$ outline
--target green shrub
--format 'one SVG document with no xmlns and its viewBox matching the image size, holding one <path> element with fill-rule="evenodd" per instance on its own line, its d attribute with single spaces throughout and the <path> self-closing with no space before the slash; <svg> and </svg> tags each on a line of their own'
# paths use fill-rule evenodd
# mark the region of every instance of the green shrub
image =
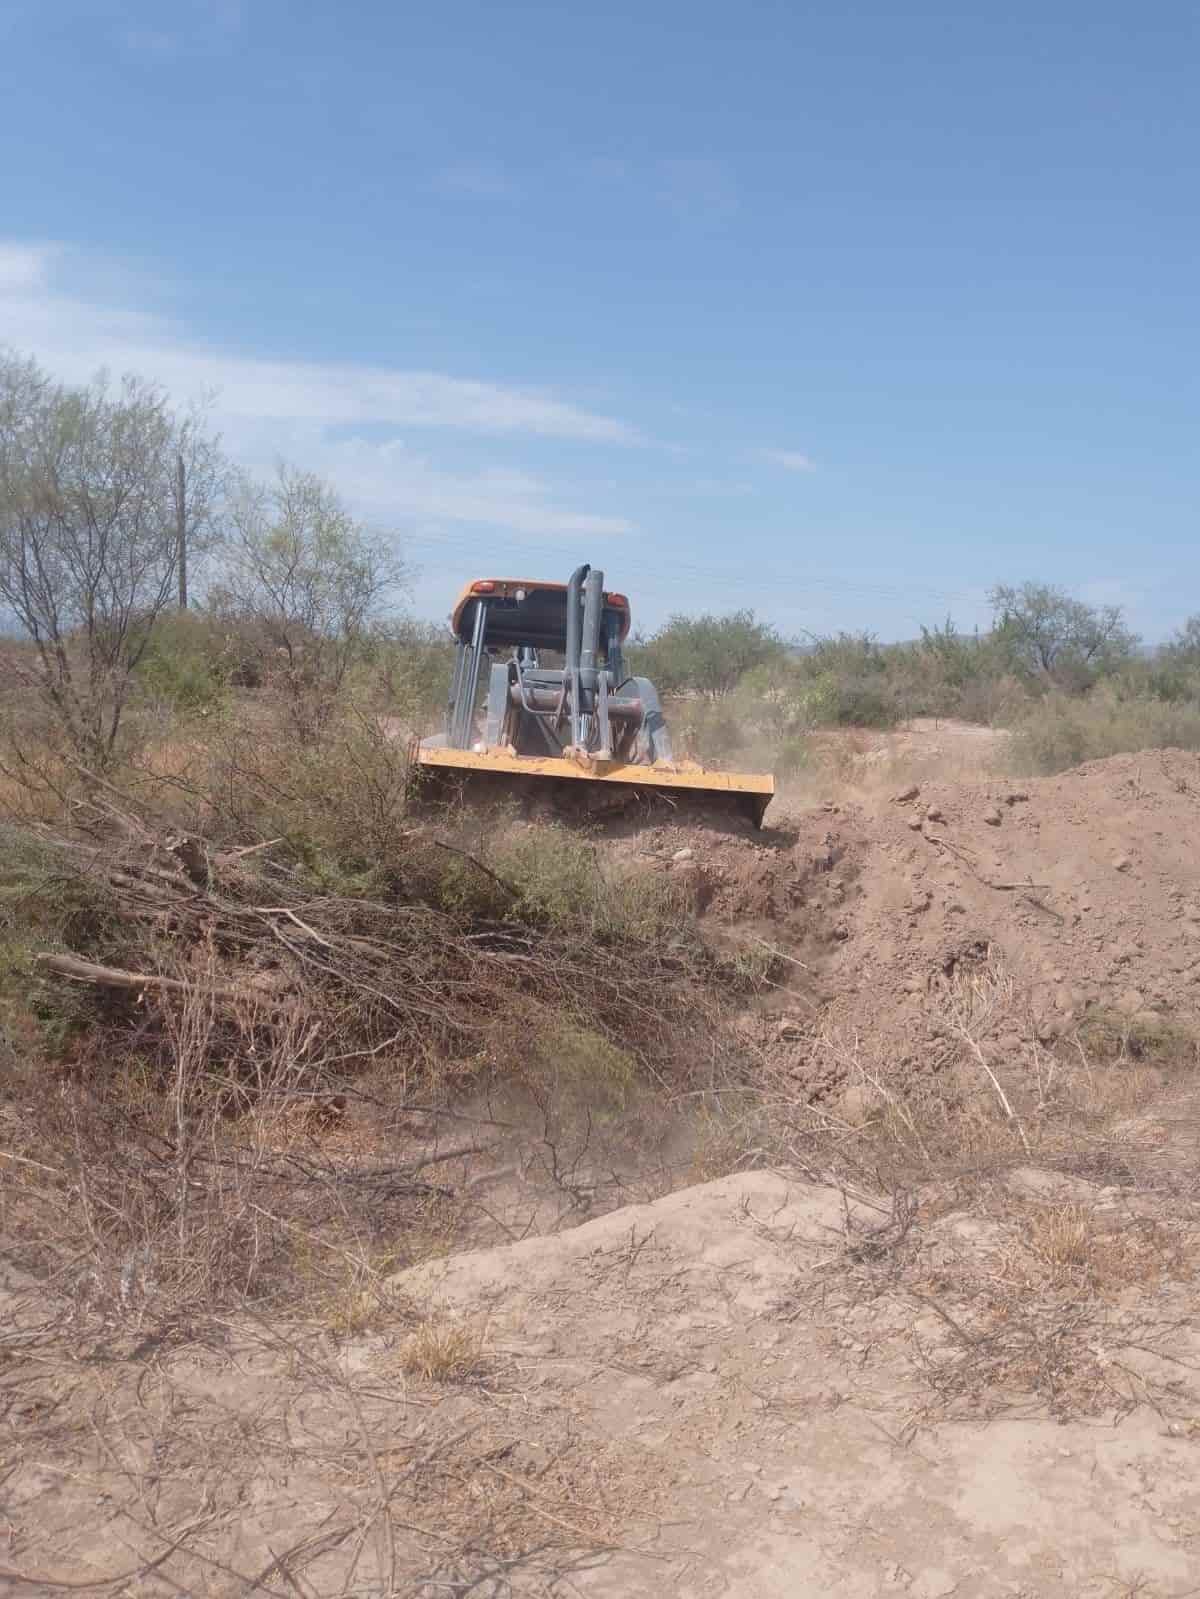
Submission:
<svg viewBox="0 0 1200 1599">
<path fill-rule="evenodd" d="M 1134 659 L 1138 639 L 1125 624 L 1121 606 L 1090 606 L 1055 586 L 1027 581 L 1019 586 L 995 585 L 988 596 L 993 609 L 992 639 L 1013 670 L 1038 686 L 1079 694 Z"/>
<path fill-rule="evenodd" d="M 525 1040 L 522 1065 L 525 1076 L 558 1099 L 567 1098 L 602 1110 L 615 1111 L 625 1107 L 637 1081 L 638 1069 L 634 1055 L 600 1033 L 584 1019 L 568 1015 L 540 1018 Z"/>
<path fill-rule="evenodd" d="M 354 688 L 378 708 L 409 723 L 415 731 L 425 732 L 442 725 L 454 663 L 454 642 L 447 627 L 405 619 L 376 627 L 364 644 L 362 658 L 353 671 Z"/>
<path fill-rule="evenodd" d="M 773 747 L 772 771 L 780 777 L 795 776 L 809 767 L 812 759 L 810 739 L 802 735 L 794 734 L 785 737 Z"/>
<path fill-rule="evenodd" d="M 223 632 L 208 617 L 192 612 L 166 613 L 158 618 L 137 668 L 137 680 L 143 692 L 179 711 L 205 711 L 219 707 L 229 687 L 233 656 Z"/>
<path fill-rule="evenodd" d="M 602 943 L 679 942 L 686 901 L 682 888 L 662 873 L 603 867 L 593 846 L 585 838 L 553 825 L 526 826 L 502 840 L 490 856 L 488 864 L 516 893 L 509 914 L 549 929 L 580 932 Z"/>
<path fill-rule="evenodd" d="M 738 754 L 744 747 L 750 730 L 740 713 L 738 704 L 720 700 L 693 699 L 672 701 L 667 710 L 673 746 L 677 755 L 707 765 L 715 765 Z"/>
<path fill-rule="evenodd" d="M 854 635 L 844 633 L 818 641 L 807 663 L 824 686 L 832 707 L 831 721 L 837 725 L 882 728 L 893 726 L 900 720 L 901 709 L 889 667 L 889 655 L 868 632 Z"/>
<path fill-rule="evenodd" d="M 398 860 L 403 851 L 411 789 L 411 771 L 404 742 L 389 738 L 374 715 L 348 704 L 308 742 L 289 735 L 285 712 L 274 718 L 269 704 L 259 704 L 257 717 L 215 728 L 192 773 L 191 781 L 205 798 L 201 829 L 242 842 L 279 836 L 308 868 L 344 891 L 352 891 L 352 881 L 377 872 Z"/>
<path fill-rule="evenodd" d="M 628 649 L 632 672 L 648 677 L 663 695 L 695 695 L 716 698 L 732 693 L 747 673 L 784 655 L 787 644 L 773 628 L 756 620 L 753 611 L 743 610 L 718 617 L 708 614 L 697 617 L 675 615 L 648 640 L 637 640 Z"/>
<path fill-rule="evenodd" d="M 0 1033 L 11 1040 L 32 1037 L 51 1058 L 60 1056 L 70 1038 L 87 1017 L 87 997 L 83 990 L 64 984 L 51 985 L 40 981 L 34 960 L 38 952 L 49 949 L 84 950 L 90 959 L 106 960 L 118 922 L 117 910 L 101 885 L 81 871 L 78 858 L 13 826 L 0 825 Z"/>
<path fill-rule="evenodd" d="M 1093 759 L 1155 748 L 1200 749 L 1200 703 L 1172 703 L 1144 693 L 1127 694 L 1118 683 L 1108 682 L 1081 699 L 1055 692 L 1027 707 L 1015 726 L 1011 756 L 1016 769 L 1033 773 L 1054 773 Z"/>
</svg>

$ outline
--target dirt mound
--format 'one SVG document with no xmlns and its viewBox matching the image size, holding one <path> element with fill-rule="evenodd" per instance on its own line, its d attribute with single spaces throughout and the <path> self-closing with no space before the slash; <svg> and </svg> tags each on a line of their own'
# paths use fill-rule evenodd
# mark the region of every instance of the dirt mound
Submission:
<svg viewBox="0 0 1200 1599">
<path fill-rule="evenodd" d="M 714 936 L 779 961 L 760 1011 L 757 1041 L 799 1040 L 814 1028 L 850 1030 L 861 1040 L 883 1042 L 896 1068 L 919 1066 L 938 1032 L 929 997 L 957 968 L 987 959 L 1000 959 L 1029 999 L 1038 1033 L 1049 1041 L 1088 1017 L 1121 1016 L 1146 1028 L 1193 1020 L 1200 1009 L 1200 861 L 1193 846 L 1200 817 L 1200 756 L 1174 751 L 1109 758 L 1052 778 L 916 784 L 877 799 L 775 815 L 761 834 L 672 823 L 616 845 L 693 882 L 695 900 Z"/>
<path fill-rule="evenodd" d="M 1189 1470 L 1192 1394 L 1173 1375 L 1195 1340 L 1173 1327 L 1168 1339 L 1099 1294 L 1089 1319 L 1023 1275 L 1031 1229 L 1044 1215 L 1042 1172 L 1021 1172 L 1035 1198 L 1009 1197 L 994 1214 L 920 1206 L 898 1219 L 876 1201 L 764 1172 L 739 1175 L 617 1212 L 555 1239 L 531 1240 L 406 1272 L 397 1284 L 440 1327 L 478 1326 L 519 1365 L 523 1425 L 544 1430 L 555 1415 L 568 1438 L 640 1475 L 608 1559 L 576 1577 L 573 1591 L 607 1595 L 911 1595 L 1093 1594 L 1140 1579 L 1171 1593 L 1190 1571 L 1184 1528 L 1193 1525 L 1198 1502 Z M 1135 1231 L 1119 1197 L 1078 1182 L 1071 1192 L 1095 1213 L 1094 1247 L 1117 1252 Z M 1153 1392 L 1164 1408 L 1133 1410 L 1119 1384 L 1137 1362 L 1137 1399 Z M 1007 1420 L 981 1443 L 980 1423 L 1001 1412 Z M 986 1284 L 1005 1279 L 1002 1298 L 985 1305 Z M 1174 1302 L 1165 1276 L 1158 1316 Z"/>
<path fill-rule="evenodd" d="M 102 1360 L 50 1356 L 19 1282 L 0 1282 L 0 1302 L 25 1344 L 10 1355 L 0 1426 L 37 1442 L 7 1462 L 0 1593 L 14 1594 L 347 1596 L 493 1595 L 769 1599 L 800 1594 L 988 1598 L 1184 1594 L 1195 1575 L 1197 1344 L 1183 1253 L 1195 1216 L 1139 1217 L 1123 1193 L 1025 1168 L 955 1203 L 921 1192 L 909 1207 L 768 1171 L 738 1174 L 589 1222 L 569 1232 L 427 1263 L 391 1277 L 365 1319 L 343 1304 L 337 1326 L 260 1314 L 224 1317 L 202 1337 L 177 1327 L 109 1329 Z M 1064 1211 L 1081 1234 L 1068 1261 L 1048 1229 Z M 1130 1305 L 1127 1285 L 1136 1275 L 1143 1302 Z"/>
</svg>

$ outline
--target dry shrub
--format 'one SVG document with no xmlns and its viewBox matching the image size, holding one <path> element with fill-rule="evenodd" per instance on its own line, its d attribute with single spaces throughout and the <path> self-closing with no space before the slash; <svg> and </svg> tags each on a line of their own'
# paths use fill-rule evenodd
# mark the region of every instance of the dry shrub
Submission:
<svg viewBox="0 0 1200 1599">
<path fill-rule="evenodd" d="M 1069 1202 L 1030 1206 L 1019 1219 L 1022 1242 L 1037 1267 L 1032 1274 L 1015 1269 L 1016 1280 L 1028 1287 L 1031 1275 L 1047 1286 L 1100 1294 L 1118 1294 L 1131 1287 L 1151 1285 L 1170 1272 L 1173 1276 L 1192 1275 L 1185 1250 L 1169 1228 L 1149 1217 L 1119 1217 L 1099 1211 L 1094 1204 Z"/>
<path fill-rule="evenodd" d="M 368 732 L 359 750 L 379 782 L 346 778 L 345 741 L 294 749 L 226 730 L 127 789 L 83 781 L 70 799 L 70 828 L 15 831 L 0 859 L 0 934 L 19 954 L 0 983 L 0 1002 L 39 1065 L 57 1061 L 56 1098 L 45 1106 L 35 1070 L 10 1082 L 14 1121 L 6 1131 L 7 1164 L 21 1173 L 5 1200 L 27 1269 L 71 1283 L 90 1314 L 153 1320 L 293 1294 L 314 1299 L 325 1322 L 344 1332 L 363 1326 L 378 1309 L 375 1259 L 390 1228 L 406 1263 L 445 1246 L 425 1224 L 436 1186 L 423 1175 L 420 1127 L 401 1158 L 343 1146 L 316 1109 L 350 1093 L 366 1072 L 378 1088 L 370 1113 L 380 1127 L 415 1101 L 435 1112 L 464 1089 L 520 1083 L 540 1111 L 549 1178 L 575 1195 L 579 1162 L 594 1159 L 593 1130 L 633 1109 L 640 1080 L 680 1078 L 714 1055 L 723 976 L 666 879 L 602 869 L 588 842 L 558 827 L 524 828 L 475 854 L 404 817 L 402 756 Z M 119 970 L 90 988 L 73 987 L 36 960 L 54 949 Z"/>
<path fill-rule="evenodd" d="M 1013 769 L 1018 772 L 1052 773 L 1115 754 L 1165 748 L 1200 749 L 1200 706 L 1193 701 L 1177 703 L 1122 689 L 1121 685 L 1101 684 L 1083 698 L 1054 693 L 1028 703 L 1016 724 L 1010 752 Z"/>
<path fill-rule="evenodd" d="M 77 1052 L 70 1076 L 60 1076 L 51 1095 L 23 1096 L 11 1109 L 4 1154 L 13 1164 L 6 1200 L 8 1228 L 25 1269 L 54 1277 L 72 1262 L 64 1287 L 73 1293 L 76 1318 L 86 1311 L 103 1319 L 180 1317 L 245 1298 L 268 1298 L 290 1281 L 291 1219 L 278 1208 L 281 1188 L 265 1127 L 293 1094 L 302 1055 L 298 1034 L 281 1033 L 269 1055 L 257 1050 L 254 1012 L 225 1013 L 202 980 L 162 1002 L 156 1022 L 140 1038 L 146 1054 L 128 1053 L 106 1066 L 102 1044 L 94 1053 Z M 241 1122 L 234 1113 L 252 1097 L 266 1113 L 262 1119 Z M 244 1078 L 232 1067 L 239 1053 L 254 1062 Z"/>
<path fill-rule="evenodd" d="M 484 1330 L 467 1323 L 445 1319 L 425 1321 L 401 1346 L 398 1363 L 403 1372 L 427 1381 L 443 1383 L 463 1383 L 479 1376 L 486 1368 Z"/>
<path fill-rule="evenodd" d="M 841 1088 L 816 1104 L 772 1107 L 775 1136 L 817 1179 L 839 1181 L 853 1194 L 892 1193 L 893 1215 L 871 1224 L 850 1223 L 844 1252 L 797 1290 L 789 1314 L 886 1298 L 905 1335 L 930 1398 L 911 1418 L 910 1429 L 954 1415 L 984 1417 L 1015 1406 L 1042 1408 L 1057 1416 L 1127 1411 L 1147 1401 L 1165 1414 L 1193 1414 L 1197 1397 L 1169 1364 L 1180 1347 L 1180 1325 L 1163 1311 L 1158 1291 L 1192 1275 L 1195 1243 L 1190 1215 L 1156 1201 L 1153 1182 L 1139 1183 L 1134 1112 L 1163 1097 L 1164 1080 L 1185 1060 L 1190 1082 L 1194 1044 L 1176 1028 L 1149 1029 L 1141 1043 L 1160 1053 L 1136 1061 L 1102 1016 L 1093 1035 L 1109 1053 L 1089 1054 L 1087 1028 L 1048 1047 L 1027 998 L 993 956 L 959 966 L 931 994 L 933 1043 L 917 1069 L 898 1072 L 892 1060 L 852 1039 L 824 1036 L 815 1046 L 835 1072 Z"/>
<path fill-rule="evenodd" d="M 1059 1206 L 1040 1207 L 1032 1211 L 1026 1220 L 1025 1235 L 1028 1248 L 1056 1274 L 1069 1274 L 1092 1267 L 1097 1257 L 1098 1241 L 1093 1208 L 1080 1204 L 1067 1204 Z"/>
<path fill-rule="evenodd" d="M 199 832 L 217 846 L 280 839 L 295 859 L 332 876 L 360 874 L 401 852 L 407 825 L 411 774 L 404 744 L 389 738 L 378 717 L 349 703 L 310 740 L 300 740 L 288 725 L 283 709 L 264 695 L 227 716 L 216 716 L 188 741 L 175 741 L 172 762 L 164 761 L 162 746 L 139 762 L 128 785 L 158 817 Z"/>
<path fill-rule="evenodd" d="M 1136 1067 L 1150 1063 L 1163 1067 L 1186 1067 L 1196 1065 L 1200 1044 L 1195 1034 L 1164 1016 L 1144 1011 L 1129 1015 L 1108 1007 L 1094 1007 L 1082 1018 L 1077 1029 L 1078 1040 L 1087 1057 L 1093 1062 L 1128 1068 L 1126 1075 L 1138 1080 Z"/>
<path fill-rule="evenodd" d="M 1174 1071 L 1193 1069 L 1198 1041 L 1188 1030 L 1162 1019 L 1128 1019 L 1107 1011 L 1088 1012 L 1074 1034 L 1047 1045 L 1030 1001 L 998 960 L 992 956 L 959 967 L 931 991 L 933 1040 L 919 1062 L 899 1071 L 888 1048 L 846 1034 L 823 1033 L 813 1042 L 813 1079 L 835 1085 L 815 1103 L 799 1103 L 784 1083 L 777 1086 L 772 1115 L 785 1146 L 826 1167 L 872 1171 L 889 1188 L 1032 1162 L 1113 1180 L 1126 1180 L 1127 1123 L 1162 1093 L 1164 1082 Z"/>
</svg>

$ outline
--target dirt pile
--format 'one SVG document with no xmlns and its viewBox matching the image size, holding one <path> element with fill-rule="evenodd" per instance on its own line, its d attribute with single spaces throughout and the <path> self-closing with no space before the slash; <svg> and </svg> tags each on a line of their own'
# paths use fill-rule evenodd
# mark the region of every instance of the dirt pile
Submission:
<svg viewBox="0 0 1200 1599">
<path fill-rule="evenodd" d="M 1149 1027 L 1194 1019 L 1200 1008 L 1200 859 L 1194 847 L 1200 815 L 1200 756 L 1166 751 L 1106 759 L 1048 779 L 914 783 L 889 795 L 775 815 L 761 835 L 669 824 L 615 845 L 693 882 L 695 900 L 712 934 L 747 952 L 777 953 L 773 984 L 760 1004 L 756 1039 L 799 1042 L 815 1028 L 841 1030 L 882 1046 L 898 1068 L 917 1067 L 938 1035 L 931 995 L 957 968 L 989 958 L 1001 960 L 1028 999 L 1038 1034 L 1050 1041 L 1090 1017 L 1113 1015 Z"/>
<path fill-rule="evenodd" d="M 798 1595 L 1056 1595 L 1118 1592 L 1179 1593 L 1189 1572 L 1197 1502 L 1190 1470 L 1196 1394 L 1177 1363 L 1190 1361 L 1195 1339 L 1178 1324 L 1184 1305 L 1163 1266 L 1153 1318 L 1131 1315 L 1099 1281 L 1083 1316 L 1075 1283 L 1051 1284 L 1035 1263 L 1046 1212 L 1040 1173 L 1019 1172 L 1037 1196 L 941 1208 L 927 1199 L 901 1214 L 874 1200 L 764 1172 L 739 1175 L 609 1215 L 561 1236 L 463 1256 L 404 1274 L 397 1283 L 439 1325 L 483 1325 L 495 1347 L 514 1352 L 525 1425 L 541 1436 L 549 1429 L 637 1475 L 640 1491 L 605 1560 L 576 1578 L 573 1591 L 607 1595 Z M 1072 1191 L 1092 1223 L 1091 1246 L 1102 1261 L 1136 1234 L 1122 1196 L 1076 1181 Z M 562 1499 L 546 1499 L 544 1511 L 566 1517 Z M 981 1424 L 1004 1415 L 982 1443 Z"/>
</svg>

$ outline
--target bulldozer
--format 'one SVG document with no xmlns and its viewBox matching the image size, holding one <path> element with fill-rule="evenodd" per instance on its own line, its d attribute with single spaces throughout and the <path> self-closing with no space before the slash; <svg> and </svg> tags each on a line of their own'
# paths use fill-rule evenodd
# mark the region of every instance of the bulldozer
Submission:
<svg viewBox="0 0 1200 1599">
<path fill-rule="evenodd" d="M 513 579 L 478 579 L 464 588 L 451 615 L 455 655 L 443 731 L 419 741 L 413 753 L 420 772 L 462 782 L 492 778 L 491 787 L 547 786 L 560 800 L 582 802 L 585 811 L 615 810 L 636 799 L 739 813 L 759 828 L 775 789 L 772 775 L 713 771 L 675 758 L 659 695 L 650 680 L 625 673 L 624 649 L 631 625 L 630 601 L 621 593 L 604 590 L 604 572 L 583 563 L 565 584 Z"/>
</svg>

